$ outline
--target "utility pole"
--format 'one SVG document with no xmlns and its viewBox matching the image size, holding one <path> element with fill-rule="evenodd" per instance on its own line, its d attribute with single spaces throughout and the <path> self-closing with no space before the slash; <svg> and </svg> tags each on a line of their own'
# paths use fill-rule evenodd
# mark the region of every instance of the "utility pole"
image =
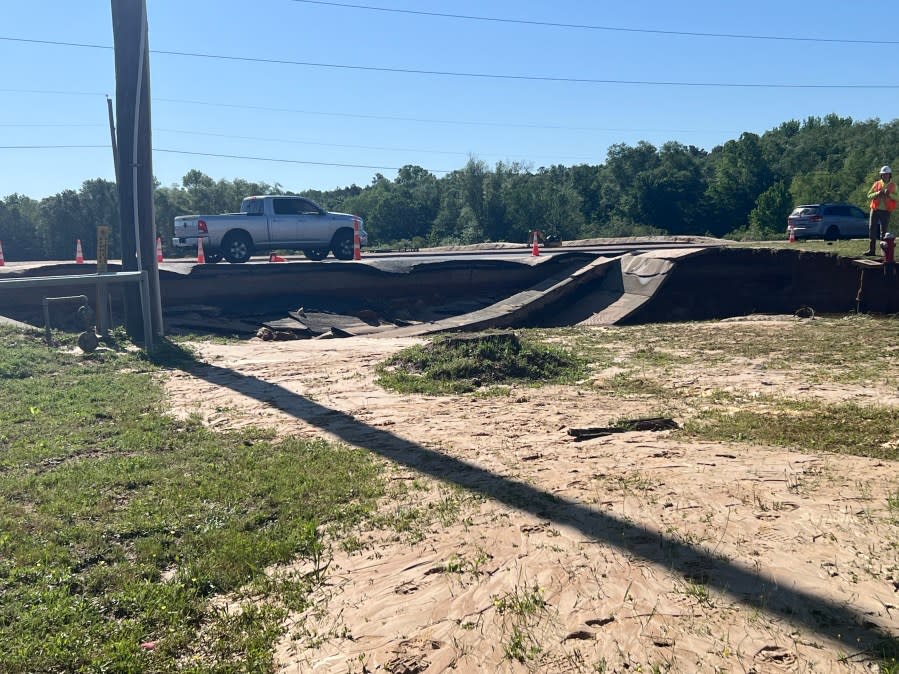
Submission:
<svg viewBox="0 0 899 674">
<path fill-rule="evenodd" d="M 149 70 L 149 54 L 146 7 L 146 0 L 111 0 L 116 76 L 116 173 L 121 227 L 122 267 L 124 271 L 148 271 L 151 311 L 142 313 L 140 309 L 141 297 L 139 289 L 129 285 L 125 290 L 125 323 L 128 334 L 137 339 L 144 335 L 143 315 L 151 316 L 153 334 L 162 335 L 163 331 L 158 269 L 155 252 L 156 228 L 154 219 Z"/>
</svg>

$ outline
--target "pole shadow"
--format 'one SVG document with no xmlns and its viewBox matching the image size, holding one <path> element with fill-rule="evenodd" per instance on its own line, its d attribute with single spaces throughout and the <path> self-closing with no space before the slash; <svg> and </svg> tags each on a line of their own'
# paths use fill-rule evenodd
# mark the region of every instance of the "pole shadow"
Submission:
<svg viewBox="0 0 899 674">
<path fill-rule="evenodd" d="M 865 653 L 878 657 L 899 657 L 899 640 L 886 629 L 875 623 L 872 617 L 844 603 L 837 603 L 802 589 L 781 586 L 769 575 L 614 515 L 541 490 L 531 485 L 498 475 L 461 459 L 451 457 L 357 420 L 351 415 L 319 404 L 282 386 L 229 369 L 179 357 L 177 364 L 167 363 L 201 379 L 271 405 L 283 412 L 330 433 L 348 444 L 368 450 L 396 463 L 561 525 L 576 529 L 597 543 L 604 544 L 682 575 L 686 580 L 712 587 L 742 604 L 782 619 L 800 624 L 819 635 L 842 645 L 848 657 Z"/>
</svg>

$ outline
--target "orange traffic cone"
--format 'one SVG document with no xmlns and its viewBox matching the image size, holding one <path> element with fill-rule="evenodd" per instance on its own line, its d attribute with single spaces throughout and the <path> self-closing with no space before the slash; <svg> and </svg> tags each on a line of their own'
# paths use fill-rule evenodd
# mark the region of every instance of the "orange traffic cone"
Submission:
<svg viewBox="0 0 899 674">
<path fill-rule="evenodd" d="M 286 262 L 285 258 L 284 258 L 280 256 L 275 253 L 271 253 L 270 255 L 269 262 Z"/>
<path fill-rule="evenodd" d="M 360 229 L 361 223 L 358 217 L 353 217 L 354 233 L 354 246 L 353 259 L 357 261 L 361 259 L 361 246 Z"/>
<path fill-rule="evenodd" d="M 84 264 L 84 258 L 81 244 L 80 239 L 76 239 L 76 253 L 75 262 L 78 264 Z"/>
<path fill-rule="evenodd" d="M 788 242 L 791 243 L 795 243 L 796 240 L 794 230 L 792 226 L 788 226 Z"/>
<path fill-rule="evenodd" d="M 0 241 L 0 266 L 5 266 L 5 261 L 3 253 L 2 245 L 2 241 Z"/>
<path fill-rule="evenodd" d="M 206 262 L 204 253 L 203 248 L 203 238 L 197 238 L 198 243 L 197 264 L 205 264 Z"/>
<path fill-rule="evenodd" d="M 156 248 L 156 256 L 157 262 L 164 262 L 162 247 L 161 237 L 157 237 Z"/>
<path fill-rule="evenodd" d="M 540 256 L 539 250 L 538 239 L 536 231 L 535 230 L 533 237 L 532 256 Z"/>
</svg>

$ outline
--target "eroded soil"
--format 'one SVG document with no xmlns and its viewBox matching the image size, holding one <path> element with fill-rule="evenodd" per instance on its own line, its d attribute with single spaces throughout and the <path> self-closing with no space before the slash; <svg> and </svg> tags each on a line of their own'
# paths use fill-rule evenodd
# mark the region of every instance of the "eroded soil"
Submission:
<svg viewBox="0 0 899 674">
<path fill-rule="evenodd" d="M 352 534 L 351 552 L 334 539 L 327 579 L 308 612 L 292 616 L 276 658 L 281 672 L 691 672 L 835 672 L 878 671 L 863 650 L 877 640 L 878 630 L 899 634 L 897 535 L 888 500 L 899 484 L 899 471 L 894 463 L 850 456 L 797 452 L 754 445 L 687 441 L 669 431 L 620 433 L 576 443 L 566 429 L 606 425 L 613 419 L 656 415 L 655 399 L 641 394 L 612 394 L 602 386 L 616 368 L 595 371 L 592 381 L 579 386 L 519 387 L 502 397 L 397 395 L 374 384 L 375 363 L 417 340 L 356 337 L 347 339 L 197 345 L 207 365 L 192 374 L 173 372 L 166 386 L 177 413 L 199 412 L 213 429 L 265 424 L 284 436 L 320 436 L 370 449 L 383 458 L 391 486 L 377 522 Z M 745 399 L 772 395 L 897 404 L 895 387 L 830 384 L 812 387 L 793 374 L 738 360 L 703 371 L 687 367 L 663 383 L 685 397 L 735 390 Z"/>
</svg>

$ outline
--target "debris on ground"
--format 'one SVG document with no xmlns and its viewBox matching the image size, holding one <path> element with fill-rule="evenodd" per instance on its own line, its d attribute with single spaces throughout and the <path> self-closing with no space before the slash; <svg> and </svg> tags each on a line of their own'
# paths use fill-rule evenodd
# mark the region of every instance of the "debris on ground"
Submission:
<svg viewBox="0 0 899 674">
<path fill-rule="evenodd" d="M 673 419 L 660 417 L 626 420 L 621 421 L 612 426 L 603 427 L 569 428 L 568 435 L 573 436 L 576 441 L 587 440 L 612 434 L 637 431 L 657 431 L 677 429 L 678 425 Z"/>
</svg>

